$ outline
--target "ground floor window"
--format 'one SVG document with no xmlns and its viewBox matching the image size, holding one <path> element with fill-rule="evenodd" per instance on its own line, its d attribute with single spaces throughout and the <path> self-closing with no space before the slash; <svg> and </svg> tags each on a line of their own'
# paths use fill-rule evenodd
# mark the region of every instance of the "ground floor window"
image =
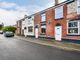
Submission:
<svg viewBox="0 0 80 60">
<path fill-rule="evenodd" d="M 29 27 L 28 28 L 28 32 L 33 32 L 33 27 L 31 26 Z"/>
<path fill-rule="evenodd" d="M 45 34 L 46 32 L 46 25 L 42 25 L 41 28 L 41 34 Z"/>
<path fill-rule="evenodd" d="M 79 25 L 80 21 L 68 21 L 67 24 L 67 33 L 71 35 L 79 35 L 80 34 L 79 31 L 80 27 L 79 29 L 80 23 Z"/>
<path fill-rule="evenodd" d="M 46 29 L 45 28 L 41 28 L 41 33 L 44 34 L 46 33 Z"/>
</svg>

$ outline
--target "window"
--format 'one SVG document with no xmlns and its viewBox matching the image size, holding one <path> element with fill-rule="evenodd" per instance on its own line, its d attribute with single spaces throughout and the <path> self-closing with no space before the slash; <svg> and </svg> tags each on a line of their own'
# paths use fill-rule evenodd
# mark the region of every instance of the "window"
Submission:
<svg viewBox="0 0 80 60">
<path fill-rule="evenodd" d="M 29 18 L 28 20 L 28 25 L 32 24 L 31 23 L 31 20 Z"/>
<path fill-rule="evenodd" d="M 42 14 L 41 17 L 41 22 L 47 21 L 46 20 L 46 14 Z"/>
<path fill-rule="evenodd" d="M 31 26 L 29 27 L 28 28 L 28 32 L 33 32 L 33 27 Z"/>
<path fill-rule="evenodd" d="M 46 26 L 44 25 L 45 26 L 41 26 L 41 33 L 44 34 L 46 33 Z"/>
<path fill-rule="evenodd" d="M 79 21 L 69 21 L 67 27 L 68 25 L 68 34 L 73 35 L 79 35 Z"/>
<path fill-rule="evenodd" d="M 62 6 L 55 8 L 55 19 L 58 19 L 63 18 L 63 6 Z"/>
<path fill-rule="evenodd" d="M 45 28 L 41 28 L 41 33 L 44 34 L 46 33 L 46 29 Z"/>
</svg>

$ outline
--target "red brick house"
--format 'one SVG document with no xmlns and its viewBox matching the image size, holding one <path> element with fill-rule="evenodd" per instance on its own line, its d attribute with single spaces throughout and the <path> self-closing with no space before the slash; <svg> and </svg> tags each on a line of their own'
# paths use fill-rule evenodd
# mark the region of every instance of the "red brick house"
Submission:
<svg viewBox="0 0 80 60">
<path fill-rule="evenodd" d="M 80 5 L 79 0 L 68 0 L 70 1 L 66 1 L 61 3 L 49 8 L 35 14 L 34 17 L 34 26 L 38 26 L 38 32 L 39 30 L 38 34 L 39 32 L 39 37 L 44 37 L 55 38 L 57 40 L 67 39 L 67 40 L 71 39 L 69 40 L 79 40 L 80 42 L 80 31 L 79 33 L 80 29 L 80 14 L 79 16 L 80 11 L 79 8 L 80 10 Z"/>
<path fill-rule="evenodd" d="M 16 33 L 17 35 L 21 35 L 21 33 L 22 21 L 20 20 L 18 20 L 16 26 L 17 30 L 16 28 Z"/>
</svg>

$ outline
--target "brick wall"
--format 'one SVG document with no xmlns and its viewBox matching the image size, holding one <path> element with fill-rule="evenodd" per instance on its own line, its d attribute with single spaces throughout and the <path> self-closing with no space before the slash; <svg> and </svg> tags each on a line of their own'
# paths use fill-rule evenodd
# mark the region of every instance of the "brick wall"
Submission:
<svg viewBox="0 0 80 60">
<path fill-rule="evenodd" d="M 21 26 L 22 24 L 20 19 L 18 22 L 17 20 L 16 28 L 17 26 L 16 33 L 17 35 L 21 35 Z"/>
<path fill-rule="evenodd" d="M 69 13 L 68 10 L 69 10 L 67 4 L 64 4 L 63 7 L 64 10 L 63 11 L 64 16 L 63 14 L 64 17 L 62 19 L 56 20 L 55 19 L 55 8 L 52 7 L 52 8 L 47 9 L 45 15 L 46 13 L 46 37 L 53 37 L 54 39 L 55 35 L 55 28 L 56 24 L 58 24 L 59 23 L 62 27 L 62 38 L 66 38 L 69 39 L 67 38 L 74 39 L 80 39 L 80 36 L 68 36 L 67 33 L 67 22 L 68 18 L 73 19 L 77 16 L 77 14 L 76 10 L 74 10 L 76 11 L 72 10 L 73 12 L 70 11 Z M 34 26 L 37 24 L 39 24 L 39 35 L 41 32 L 40 24 L 41 18 L 41 17 L 39 13 L 40 13 L 40 12 L 36 14 L 35 13 L 34 22 Z M 75 9 L 76 7 L 76 6 L 74 3 L 76 3 L 76 2 L 73 3 L 73 8 L 75 6 L 75 8 L 72 9 Z M 70 7 L 69 6 L 69 8 L 70 8 Z M 70 12 L 71 12 L 71 13 L 70 14 Z M 79 17 L 80 17 L 80 16 L 79 15 Z"/>
</svg>

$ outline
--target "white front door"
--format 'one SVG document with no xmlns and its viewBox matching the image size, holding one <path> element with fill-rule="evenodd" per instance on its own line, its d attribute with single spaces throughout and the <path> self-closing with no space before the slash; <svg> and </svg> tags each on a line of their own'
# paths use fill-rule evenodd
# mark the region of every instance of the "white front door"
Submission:
<svg viewBox="0 0 80 60">
<path fill-rule="evenodd" d="M 27 37 L 27 29 L 25 29 L 24 32 L 25 37 Z"/>
<path fill-rule="evenodd" d="M 38 28 L 36 28 L 35 31 L 35 38 L 38 38 Z"/>
<path fill-rule="evenodd" d="M 61 41 L 62 35 L 62 26 L 56 26 L 55 29 L 55 40 Z"/>
</svg>

